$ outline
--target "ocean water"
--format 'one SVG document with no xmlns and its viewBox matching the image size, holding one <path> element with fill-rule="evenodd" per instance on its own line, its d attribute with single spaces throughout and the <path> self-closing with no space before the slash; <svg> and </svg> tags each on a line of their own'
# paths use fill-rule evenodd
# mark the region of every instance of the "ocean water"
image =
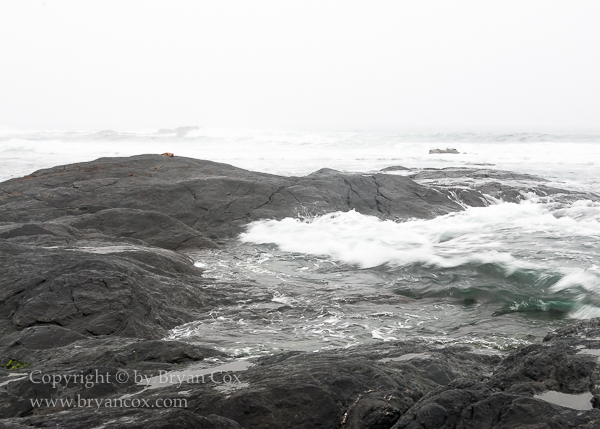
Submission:
<svg viewBox="0 0 600 429">
<path fill-rule="evenodd" d="M 198 320 L 174 329 L 169 336 L 215 346 L 243 357 L 289 349 L 312 350 L 415 337 L 441 343 L 456 342 L 479 348 L 508 349 L 537 340 L 550 330 L 578 319 L 600 316 L 600 202 L 596 199 L 564 199 L 524 194 L 520 204 L 494 200 L 488 207 L 474 208 L 428 220 L 385 221 L 351 211 L 308 218 L 257 221 L 247 226 L 247 231 L 218 250 L 199 250 L 190 253 L 215 288 L 225 284 L 239 284 L 240 292 L 230 305 L 209 310 Z M 399 164 L 412 170 L 389 173 L 408 174 L 416 169 L 458 167 L 501 169 L 540 176 L 550 181 L 547 185 L 583 192 L 600 193 L 600 135 L 510 134 L 407 134 L 355 132 L 341 133 L 315 133 L 213 130 L 200 128 L 186 133 L 146 131 L 130 132 L 30 132 L 0 129 L 0 150 L 4 163 L 0 180 L 32 173 L 36 169 L 98 158 L 163 152 L 227 163 L 246 169 L 284 175 L 303 175 L 325 167 L 346 171 L 371 172 Z M 461 154 L 429 154 L 429 149 L 455 147 Z M 453 184 L 453 179 L 436 180 L 436 185 Z"/>
</svg>

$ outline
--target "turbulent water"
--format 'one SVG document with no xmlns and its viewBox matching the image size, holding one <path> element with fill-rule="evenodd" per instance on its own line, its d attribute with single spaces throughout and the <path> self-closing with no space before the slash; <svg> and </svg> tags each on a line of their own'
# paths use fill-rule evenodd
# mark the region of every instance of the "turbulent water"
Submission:
<svg viewBox="0 0 600 429">
<path fill-rule="evenodd" d="M 174 329 L 170 336 L 213 345 L 242 356 L 291 349 L 311 350 L 418 336 L 432 341 L 468 343 L 478 347 L 505 349 L 538 339 L 549 330 L 576 319 L 600 316 L 600 203 L 589 200 L 568 201 L 525 194 L 521 204 L 497 201 L 487 207 L 475 208 L 429 220 L 389 221 L 350 212 L 331 213 L 320 217 L 257 221 L 249 225 L 246 232 L 218 250 L 202 250 L 191 254 L 217 289 L 223 284 L 239 284 L 242 292 L 229 306 L 213 309 L 200 320 Z M 130 132 L 21 132 L 0 130 L 0 147 L 5 167 L 0 173 L 2 179 L 27 174 L 36 169 L 108 156 L 171 152 L 180 155 L 229 163 L 243 168 L 285 175 L 302 175 L 326 167 L 349 171 L 371 172 L 396 164 L 412 169 L 454 167 L 493 168 L 537 175 L 550 180 L 547 185 L 590 193 L 600 190 L 600 136 L 531 134 L 422 134 L 237 132 L 199 129 L 184 133 Z M 455 147 L 461 154 L 429 154 L 429 149 Z M 434 181 L 438 185 L 451 184 L 451 179 Z M 389 174 L 410 174 L 404 171 Z"/>
</svg>

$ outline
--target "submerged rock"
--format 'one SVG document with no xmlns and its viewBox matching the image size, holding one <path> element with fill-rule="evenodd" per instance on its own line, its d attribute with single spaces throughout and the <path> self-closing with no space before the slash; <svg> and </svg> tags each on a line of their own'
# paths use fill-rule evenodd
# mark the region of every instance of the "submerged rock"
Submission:
<svg viewBox="0 0 600 429">
<path fill-rule="evenodd" d="M 442 186 L 446 188 L 469 189 L 502 201 L 517 203 L 531 196 L 546 198 L 551 198 L 555 201 L 568 202 L 579 200 L 585 200 L 600 201 L 600 195 L 596 193 L 569 190 L 548 185 L 548 180 L 534 175 L 500 170 L 476 168 L 449 167 L 440 169 L 431 168 L 419 170 L 407 176 L 419 183 L 431 186 Z"/>
</svg>

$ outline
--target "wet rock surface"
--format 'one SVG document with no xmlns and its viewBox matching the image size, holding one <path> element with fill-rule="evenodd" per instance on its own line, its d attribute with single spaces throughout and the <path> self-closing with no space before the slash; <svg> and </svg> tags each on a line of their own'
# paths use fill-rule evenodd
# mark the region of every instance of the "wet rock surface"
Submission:
<svg viewBox="0 0 600 429">
<path fill-rule="evenodd" d="M 0 253 L 3 263 L 0 284 L 2 306 L 0 310 L 0 332 L 4 335 L 33 326 L 53 324 L 68 328 L 84 335 L 116 335 L 146 338 L 159 338 L 165 335 L 168 329 L 193 320 L 198 310 L 216 304 L 215 298 L 219 294 L 206 294 L 206 283 L 200 276 L 202 270 L 195 267 L 190 259 L 183 255 L 164 250 L 138 246 L 134 247 L 114 247 L 105 248 L 107 243 L 87 242 L 82 246 L 71 247 L 35 246 L 0 239 Z M 98 247 L 103 248 L 114 253 L 94 253 Z"/>
<path fill-rule="evenodd" d="M 32 350 L 17 342 L 0 348 L 0 357 L 33 362 L 37 372 L 30 380 L 31 368 L 17 370 L 23 379 L 6 370 L 0 371 L 1 390 L 0 427 L 50 427 L 81 428 L 103 423 L 115 428 L 145 427 L 146 421 L 156 425 L 146 427 L 301 428 L 319 427 L 340 428 L 463 428 L 600 427 L 600 409 L 579 410 L 555 404 L 536 397 L 536 393 L 551 390 L 568 394 L 594 392 L 593 406 L 597 404 L 598 356 L 580 352 L 600 347 L 600 340 L 587 334 L 600 331 L 600 320 L 595 319 L 573 336 L 559 334 L 551 340 L 515 351 L 507 356 L 477 353 L 469 348 L 401 341 L 314 353 L 292 352 L 256 359 L 248 370 L 226 370 L 223 364 L 232 360 L 215 351 L 176 341 L 148 341 L 115 337 L 82 339 L 55 349 Z M 164 410 L 97 407 L 94 402 L 88 407 L 31 407 L 30 400 L 43 397 L 85 398 L 102 400 L 136 399 L 143 405 L 166 399 L 185 399 L 185 408 Z M 89 374 L 93 379 L 95 372 L 114 376 L 111 380 L 87 388 L 80 383 L 42 384 L 40 374 L 61 375 Z M 205 369 L 204 379 L 174 380 L 154 389 L 143 382 L 152 376 L 174 374 L 198 374 L 199 367 Z M 130 374 L 130 380 L 117 382 L 118 371 Z M 135 384 L 134 373 L 142 381 Z"/>
<path fill-rule="evenodd" d="M 542 342 L 523 347 L 508 354 L 484 353 L 465 347 L 425 341 L 395 341 L 315 352 L 287 352 L 249 359 L 250 367 L 222 352 L 197 343 L 164 339 L 170 329 L 205 317 L 211 309 L 240 301 L 254 285 L 219 282 L 204 276 L 185 252 L 191 249 L 218 247 L 221 239 L 237 234 L 249 220 L 352 210 L 388 219 L 426 218 L 489 203 L 483 193 L 499 199 L 524 190 L 518 187 L 496 191 L 492 185 L 462 186 L 441 184 L 442 178 L 492 178 L 511 173 L 486 170 L 424 170 L 409 177 L 387 174 L 350 174 L 324 169 L 305 177 L 282 177 L 245 171 L 226 165 L 180 157 L 167 158 L 162 168 L 163 156 L 147 155 L 129 158 L 111 158 L 49 169 L 0 184 L 0 427 L 5 428 L 316 428 L 477 428 L 600 427 L 600 319 L 585 321 L 549 334 Z M 578 410 L 548 401 L 539 395 L 549 391 L 592 398 Z M 542 179 L 520 176 L 514 180 L 538 180 L 537 189 L 547 193 Z M 38 400 L 59 400 L 53 403 L 34 403 Z"/>
<path fill-rule="evenodd" d="M 476 191 L 499 200 L 517 203 L 525 199 L 528 194 L 543 198 L 551 197 L 556 201 L 572 202 L 578 200 L 585 200 L 600 201 L 600 196 L 596 193 L 588 193 L 569 190 L 548 184 L 546 179 L 533 175 L 500 170 L 475 168 L 452 168 L 418 170 L 406 176 L 422 184 L 432 186 L 439 186 Z"/>
<path fill-rule="evenodd" d="M 289 216 L 317 214 L 355 209 L 359 213 L 391 218 L 430 217 L 463 209 L 460 201 L 449 191 L 420 185 L 408 178 L 384 174 L 351 174 L 325 169 L 303 177 L 284 177 L 247 171 L 224 164 L 179 157 L 167 158 L 164 166 L 157 170 L 164 158 L 158 155 L 143 155 L 129 158 L 102 158 L 92 162 L 59 167 L 38 171 L 24 178 L 10 180 L 0 185 L 0 222 L 11 222 L 18 224 L 0 229 L 0 234 L 40 235 L 41 230 L 49 230 L 40 223 L 61 219 L 60 224 L 104 233 L 141 239 L 152 237 L 151 231 L 145 231 L 141 222 L 180 231 L 182 244 L 191 239 L 195 233 L 180 226 L 178 221 L 194 230 L 196 235 L 216 239 L 230 237 L 240 232 L 247 222 L 264 218 L 283 218 Z M 465 192 L 472 204 L 484 205 L 488 204 L 478 192 Z M 108 209 L 126 209 L 135 211 L 115 211 L 99 214 Z M 166 248 L 173 248 L 179 242 L 169 242 Z M 16 228 L 23 228 L 23 224 L 31 225 L 19 233 Z M 79 216 L 80 220 L 71 220 L 68 216 Z M 167 216 L 172 220 L 158 217 L 157 213 Z M 97 214 L 96 216 L 80 217 L 87 214 Z M 133 224 L 127 219 L 136 219 Z"/>
</svg>

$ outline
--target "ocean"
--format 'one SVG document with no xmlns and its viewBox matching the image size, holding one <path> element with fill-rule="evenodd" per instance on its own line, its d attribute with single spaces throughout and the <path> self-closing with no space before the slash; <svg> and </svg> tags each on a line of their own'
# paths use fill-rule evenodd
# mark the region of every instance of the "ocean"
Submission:
<svg viewBox="0 0 600 429">
<path fill-rule="evenodd" d="M 383 220 L 352 211 L 254 222 L 238 237 L 227 241 L 220 249 L 191 251 L 190 255 L 216 289 L 223 282 L 243 284 L 249 307 L 237 302 L 207 312 L 204 318 L 173 329 L 168 337 L 214 346 L 240 357 L 274 353 L 283 350 L 317 350 L 414 337 L 441 344 L 458 343 L 490 352 L 508 350 L 541 339 L 548 331 L 580 319 L 600 316 L 600 198 L 567 199 L 523 192 L 520 204 L 491 198 L 488 207 L 467 207 L 464 211 L 430 219 Z M 91 160 L 101 157 L 170 152 L 184 156 L 222 162 L 246 169 L 287 176 L 305 175 L 322 168 L 371 173 L 394 165 L 408 168 L 388 173 L 410 175 L 427 168 L 461 168 L 505 170 L 542 177 L 545 185 L 586 194 L 600 192 L 600 135 L 510 134 L 417 134 L 354 132 L 333 133 L 238 131 L 199 128 L 176 131 L 21 131 L 0 128 L 1 180 L 26 175 L 42 168 Z M 452 177 L 429 179 L 424 175 L 418 182 L 440 186 L 458 184 Z M 456 148 L 460 154 L 429 154 L 435 148 Z M 507 177 L 505 185 L 514 185 L 515 180 Z M 473 184 L 486 178 L 472 178 Z"/>
</svg>

